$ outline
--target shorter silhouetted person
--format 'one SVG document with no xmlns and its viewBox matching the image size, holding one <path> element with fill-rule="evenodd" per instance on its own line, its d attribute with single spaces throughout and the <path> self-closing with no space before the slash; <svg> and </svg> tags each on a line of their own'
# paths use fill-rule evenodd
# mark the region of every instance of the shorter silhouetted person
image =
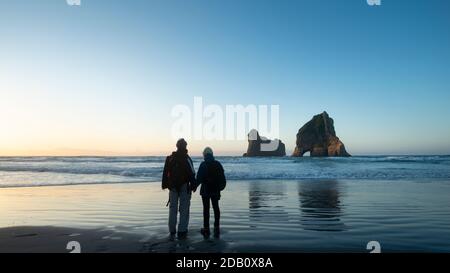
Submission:
<svg viewBox="0 0 450 273">
<path fill-rule="evenodd" d="M 220 215 L 219 202 L 221 195 L 221 191 L 226 187 L 226 179 L 224 174 L 224 170 L 220 162 L 214 159 L 212 148 L 206 147 L 203 152 L 204 160 L 201 164 L 198 171 L 196 181 L 193 186 L 194 193 L 198 185 L 201 185 L 200 194 L 202 196 L 203 208 L 204 224 L 201 233 L 205 236 L 210 236 L 210 226 L 209 222 L 210 216 L 210 204 L 212 204 L 215 219 L 214 226 L 214 236 L 218 237 L 220 234 Z"/>
<path fill-rule="evenodd" d="M 183 139 L 179 139 L 176 145 L 177 150 L 167 157 L 165 162 L 162 180 L 162 189 L 170 189 L 168 205 L 170 203 L 169 218 L 169 230 L 172 237 L 177 233 L 176 227 L 178 210 L 180 212 L 178 228 L 178 237 L 182 239 L 186 237 L 188 230 L 191 193 L 191 184 L 195 182 L 195 172 L 192 161 L 188 154 L 187 148 L 187 142 Z"/>
</svg>

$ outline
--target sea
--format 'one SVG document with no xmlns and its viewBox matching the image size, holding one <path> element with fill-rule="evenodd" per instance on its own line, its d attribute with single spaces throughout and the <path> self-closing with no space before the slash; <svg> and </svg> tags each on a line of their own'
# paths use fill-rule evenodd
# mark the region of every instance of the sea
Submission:
<svg viewBox="0 0 450 273">
<path fill-rule="evenodd" d="M 345 158 L 324 158 L 304 157 L 300 158 L 284 157 L 251 158 L 230 156 L 217 158 L 223 165 L 228 180 L 285 180 L 285 181 L 334 179 L 363 180 L 369 182 L 373 180 L 387 180 L 391 181 L 412 180 L 450 180 L 450 156 L 357 156 Z M 150 156 L 146 157 L 0 157 L 0 187 L 18 187 L 89 184 L 160 182 L 165 158 L 158 156 Z M 201 157 L 193 157 L 194 165 L 196 170 L 202 160 Z"/>
<path fill-rule="evenodd" d="M 187 241 L 179 242 L 168 239 L 167 217 L 168 213 L 167 202 L 168 192 L 162 190 L 160 184 L 165 157 L 150 156 L 146 157 L 0 157 L 0 227 L 39 226 L 72 227 L 87 229 L 100 229 L 114 232 L 127 232 L 140 235 L 149 252 L 370 252 L 374 244 L 382 252 L 450 252 L 450 156 L 355 156 L 347 158 L 294 158 L 290 157 L 270 158 L 216 157 L 223 165 L 227 179 L 227 186 L 220 199 L 222 236 L 218 239 L 204 239 L 199 232 L 203 222 L 201 199 L 197 192 L 192 195 L 191 206 L 190 230 Z M 199 157 L 192 157 L 196 170 L 203 159 Z"/>
</svg>

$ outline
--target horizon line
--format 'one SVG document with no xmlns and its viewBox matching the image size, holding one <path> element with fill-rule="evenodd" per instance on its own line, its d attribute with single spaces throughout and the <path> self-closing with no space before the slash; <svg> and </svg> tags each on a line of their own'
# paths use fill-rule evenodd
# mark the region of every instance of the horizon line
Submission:
<svg viewBox="0 0 450 273">
<path fill-rule="evenodd" d="M 17 157 L 157 157 L 166 156 L 172 152 L 170 152 L 163 154 L 145 154 L 141 155 L 123 154 L 112 155 L 91 154 L 69 155 L 51 155 L 47 154 L 33 155 L 1 155 L 0 153 L 0 158 Z M 418 153 L 416 154 L 410 153 L 412 154 L 382 153 L 366 153 L 364 154 L 360 153 L 358 154 L 353 154 L 350 157 L 388 156 L 450 156 L 450 153 L 436 154 L 422 154 Z M 215 156 L 222 157 L 245 157 L 241 154 L 229 154 L 221 155 L 216 153 Z M 256 156 L 250 158 L 261 158 L 268 157 L 273 158 L 294 157 L 299 158 L 291 155 L 286 155 L 284 156 Z M 318 156 L 315 158 L 333 158 L 337 156 Z M 194 153 L 190 156 L 200 157 L 203 155 L 200 153 Z M 312 157 L 307 155 L 301 157 Z"/>
</svg>

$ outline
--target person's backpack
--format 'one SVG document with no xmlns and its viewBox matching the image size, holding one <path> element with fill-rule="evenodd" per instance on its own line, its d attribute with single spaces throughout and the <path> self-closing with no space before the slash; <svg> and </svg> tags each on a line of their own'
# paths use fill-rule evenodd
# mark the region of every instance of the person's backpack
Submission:
<svg viewBox="0 0 450 273">
<path fill-rule="evenodd" d="M 174 189 L 179 190 L 183 184 L 187 183 L 189 179 L 188 171 L 186 167 L 187 163 L 186 158 L 182 158 L 172 155 L 166 158 L 166 175 L 165 179 L 163 178 L 162 188 L 164 189 L 168 188 L 169 189 Z"/>
<path fill-rule="evenodd" d="M 218 161 L 207 162 L 207 176 L 206 181 L 205 181 L 209 190 L 214 191 L 219 191 L 219 192 L 224 190 L 226 186 L 226 179 L 224 173 L 224 171 L 221 165 Z"/>
<path fill-rule="evenodd" d="M 188 181 L 188 179 L 185 159 L 181 159 L 176 157 L 173 157 L 172 161 L 169 166 L 170 166 L 168 174 L 169 185 L 170 184 L 172 188 L 176 188 L 177 190 L 181 189 L 179 188 Z"/>
<path fill-rule="evenodd" d="M 224 172 L 222 166 L 221 169 L 221 175 L 219 181 L 219 190 L 222 191 L 226 188 L 226 180 Z"/>
</svg>

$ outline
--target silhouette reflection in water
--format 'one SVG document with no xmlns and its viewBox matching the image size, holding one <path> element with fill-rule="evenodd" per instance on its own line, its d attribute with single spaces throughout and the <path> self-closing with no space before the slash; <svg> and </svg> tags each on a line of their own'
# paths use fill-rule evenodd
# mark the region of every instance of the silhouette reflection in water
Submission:
<svg viewBox="0 0 450 273">
<path fill-rule="evenodd" d="M 345 230 L 345 226 L 340 219 L 341 214 L 342 215 L 340 199 L 340 184 L 335 180 L 327 180 L 323 181 L 300 181 L 298 184 L 298 192 L 301 216 L 300 214 L 300 223 L 305 230 L 324 231 L 341 231 Z"/>
<path fill-rule="evenodd" d="M 257 226 L 252 224 L 256 222 L 263 223 L 281 223 L 279 222 L 288 220 L 288 214 L 285 210 L 286 201 L 287 199 L 286 186 L 282 183 L 267 183 L 260 181 L 253 181 L 249 183 L 249 207 L 250 227 L 255 227 Z"/>
</svg>

